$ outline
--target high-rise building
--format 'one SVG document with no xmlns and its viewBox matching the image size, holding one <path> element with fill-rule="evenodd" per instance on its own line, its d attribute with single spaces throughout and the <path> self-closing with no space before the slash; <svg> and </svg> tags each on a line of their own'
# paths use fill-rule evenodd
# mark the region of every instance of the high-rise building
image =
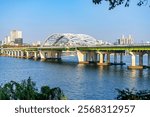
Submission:
<svg viewBox="0 0 150 117">
<path fill-rule="evenodd" d="M 12 30 L 10 33 L 10 35 L 11 41 L 15 41 L 16 38 L 22 38 L 22 31 Z"/>
<path fill-rule="evenodd" d="M 4 42 L 4 44 L 9 45 L 11 43 L 11 39 L 10 36 L 6 36 Z"/>
<path fill-rule="evenodd" d="M 21 38 L 15 38 L 15 42 L 14 43 L 18 45 L 22 45 L 23 43 L 23 39 Z"/>
<path fill-rule="evenodd" d="M 135 43 L 134 42 L 133 38 L 132 38 L 130 34 L 128 37 L 125 37 L 123 34 L 120 40 L 119 38 L 118 40 L 117 40 L 119 45 L 127 45 Z"/>
<path fill-rule="evenodd" d="M 16 45 L 14 44 L 21 45 L 23 44 L 22 31 L 14 30 L 13 29 L 10 33 L 11 46 L 12 45 Z"/>
</svg>

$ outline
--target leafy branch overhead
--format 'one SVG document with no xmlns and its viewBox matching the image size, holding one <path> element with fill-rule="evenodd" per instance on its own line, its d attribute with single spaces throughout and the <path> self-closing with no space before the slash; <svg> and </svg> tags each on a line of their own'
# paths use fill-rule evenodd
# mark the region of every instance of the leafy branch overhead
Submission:
<svg viewBox="0 0 150 117">
<path fill-rule="evenodd" d="M 131 0 L 93 0 L 93 3 L 98 4 L 102 4 L 103 1 L 105 1 L 109 3 L 109 10 L 110 10 L 116 7 L 116 6 L 123 5 L 123 3 L 125 7 L 129 7 Z M 137 0 L 137 3 L 135 3 L 139 6 L 146 5 L 148 4 L 148 0 Z M 149 5 L 149 7 L 150 7 L 150 6 Z"/>
</svg>

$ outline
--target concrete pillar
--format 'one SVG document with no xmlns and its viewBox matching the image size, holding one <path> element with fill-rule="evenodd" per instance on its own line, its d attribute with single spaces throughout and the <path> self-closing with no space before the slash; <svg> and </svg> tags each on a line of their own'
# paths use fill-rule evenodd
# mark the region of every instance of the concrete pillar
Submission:
<svg viewBox="0 0 150 117">
<path fill-rule="evenodd" d="M 16 57 L 19 57 L 19 51 L 16 51 Z"/>
<path fill-rule="evenodd" d="M 85 62 L 84 59 L 84 55 L 81 51 L 77 50 L 76 49 L 78 60 L 79 63 L 84 63 Z"/>
<path fill-rule="evenodd" d="M 19 51 L 21 52 L 21 58 L 24 58 L 24 52 L 23 51 Z"/>
<path fill-rule="evenodd" d="M 103 54 L 103 62 L 105 62 L 105 54 Z"/>
<path fill-rule="evenodd" d="M 96 62 L 97 60 L 95 51 L 90 51 L 89 54 L 89 61 L 92 62 Z"/>
<path fill-rule="evenodd" d="M 29 59 L 30 57 L 30 52 L 28 51 L 26 51 L 26 58 Z"/>
<path fill-rule="evenodd" d="M 100 51 L 99 56 L 99 60 L 100 58 L 99 63 L 102 64 L 103 64 L 104 60 L 103 52 L 102 54 Z"/>
<path fill-rule="evenodd" d="M 8 51 L 6 49 L 5 53 L 6 57 L 8 55 Z"/>
<path fill-rule="evenodd" d="M 117 63 L 117 53 L 114 53 L 114 63 Z"/>
<path fill-rule="evenodd" d="M 128 52 L 131 54 L 131 66 L 128 66 L 129 69 L 143 69 L 143 66 L 139 65 L 141 66 L 136 66 L 136 53 L 132 52 Z M 138 60 L 142 62 L 142 58 L 141 60 Z"/>
<path fill-rule="evenodd" d="M 142 66 L 143 66 L 143 55 L 142 51 L 139 55 L 139 65 Z"/>
<path fill-rule="evenodd" d="M 86 57 L 85 59 L 88 63 L 90 60 L 90 52 L 87 52 L 85 57 Z"/>
<path fill-rule="evenodd" d="M 150 51 L 148 54 L 148 65 L 150 68 Z"/>
<path fill-rule="evenodd" d="M 14 57 L 16 57 L 16 51 L 14 51 L 13 56 Z"/>
<path fill-rule="evenodd" d="M 94 52 L 94 62 L 96 62 L 97 64 L 98 59 L 97 54 L 98 53 Z"/>
<path fill-rule="evenodd" d="M 55 51 L 50 51 L 52 52 L 48 52 L 48 58 L 55 58 Z"/>
<path fill-rule="evenodd" d="M 38 58 L 38 52 L 36 51 L 34 51 L 34 60 L 37 60 Z"/>
<path fill-rule="evenodd" d="M 123 53 L 120 53 L 120 63 L 123 63 Z"/>
<path fill-rule="evenodd" d="M 107 63 L 110 64 L 110 53 L 107 53 Z"/>
<path fill-rule="evenodd" d="M 11 56 L 11 52 L 9 50 L 8 52 L 8 56 Z"/>
<path fill-rule="evenodd" d="M 39 53 L 40 55 L 41 61 L 46 61 L 45 51 L 44 53 L 44 51 L 40 51 Z"/>
<path fill-rule="evenodd" d="M 11 53 L 9 52 L 11 51 L 8 51 L 8 55 L 9 57 Z"/>
<path fill-rule="evenodd" d="M 11 56 L 13 57 L 13 53 L 14 54 L 12 50 L 11 52 Z"/>
<path fill-rule="evenodd" d="M 61 59 L 61 53 L 63 52 L 59 51 L 57 53 L 57 58 L 60 59 Z"/>
<path fill-rule="evenodd" d="M 13 57 L 14 56 L 14 52 L 12 50 L 11 52 L 11 56 Z"/>
<path fill-rule="evenodd" d="M 131 66 L 136 66 L 136 55 L 132 52 L 130 52 L 131 56 Z"/>
</svg>

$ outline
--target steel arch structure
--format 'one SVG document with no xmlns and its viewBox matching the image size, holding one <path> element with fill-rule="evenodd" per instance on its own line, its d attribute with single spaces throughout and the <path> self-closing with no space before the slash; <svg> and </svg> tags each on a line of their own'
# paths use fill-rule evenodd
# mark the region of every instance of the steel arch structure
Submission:
<svg viewBox="0 0 150 117">
<path fill-rule="evenodd" d="M 42 46 L 43 47 L 77 47 L 86 46 L 84 47 L 88 46 L 86 47 L 91 46 L 100 45 L 101 43 L 101 41 L 100 40 L 96 40 L 96 39 L 88 35 L 83 34 L 79 34 L 65 33 L 59 34 L 61 33 L 55 33 L 57 34 L 53 34 L 47 37 Z"/>
</svg>

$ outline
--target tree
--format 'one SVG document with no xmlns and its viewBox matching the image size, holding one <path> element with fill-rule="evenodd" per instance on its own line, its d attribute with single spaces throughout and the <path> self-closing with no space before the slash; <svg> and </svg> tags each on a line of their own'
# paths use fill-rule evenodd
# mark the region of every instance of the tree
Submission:
<svg viewBox="0 0 150 117">
<path fill-rule="evenodd" d="M 127 89 L 119 90 L 121 89 L 116 89 L 118 93 L 117 97 L 116 98 L 116 99 L 121 100 L 150 100 L 150 90 L 140 90 L 138 91 L 133 88 L 134 89 L 130 89 L 126 88 Z"/>
<path fill-rule="evenodd" d="M 100 4 L 104 1 L 108 2 L 109 4 L 109 10 L 110 10 L 116 7 L 117 6 L 124 4 L 125 7 L 129 7 L 130 2 L 131 0 L 93 0 L 93 3 L 98 4 Z M 138 6 L 147 5 L 148 4 L 148 0 L 138 0 L 137 3 Z M 150 6 L 149 5 L 149 7 L 150 7 Z"/>
<path fill-rule="evenodd" d="M 36 86 L 35 82 L 32 81 L 31 78 L 26 79 L 28 80 L 24 80 L 20 83 L 14 82 L 16 81 L 11 81 L 7 83 L 2 86 L 0 86 L 0 100 L 62 100 L 67 99 L 64 94 L 62 90 L 59 88 L 58 87 L 50 89 L 50 87 L 48 86 L 42 86 L 40 92 L 37 90 L 35 86 Z"/>
</svg>

